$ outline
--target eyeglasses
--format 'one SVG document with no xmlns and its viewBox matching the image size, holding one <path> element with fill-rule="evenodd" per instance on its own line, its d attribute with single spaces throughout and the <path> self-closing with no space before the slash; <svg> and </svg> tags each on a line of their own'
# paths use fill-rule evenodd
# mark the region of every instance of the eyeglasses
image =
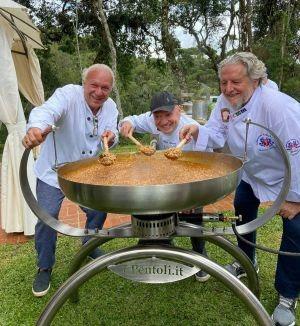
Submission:
<svg viewBox="0 0 300 326">
<path fill-rule="evenodd" d="M 94 116 L 93 117 L 92 119 L 93 123 L 93 136 L 98 136 L 98 118 Z"/>
</svg>

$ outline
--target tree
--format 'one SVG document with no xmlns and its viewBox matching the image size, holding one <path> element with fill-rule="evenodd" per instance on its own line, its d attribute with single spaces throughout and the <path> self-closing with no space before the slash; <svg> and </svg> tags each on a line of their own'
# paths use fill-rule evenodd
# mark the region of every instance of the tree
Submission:
<svg viewBox="0 0 300 326">
<path fill-rule="evenodd" d="M 58 44 L 61 50 L 74 56 L 79 43 L 80 51 L 89 56 L 94 55 L 93 61 L 105 63 L 109 65 L 118 63 L 117 68 L 118 83 L 123 88 L 120 92 L 129 87 L 128 82 L 132 76 L 138 56 L 156 66 L 161 73 L 171 72 L 176 77 L 169 82 L 174 89 L 192 82 L 182 59 L 184 53 L 184 62 L 193 61 L 192 57 L 187 60 L 188 54 L 183 52 L 175 33 L 177 27 L 183 28 L 185 32 L 193 36 L 196 42 L 198 51 L 207 60 L 206 64 L 214 70 L 216 81 L 218 64 L 231 52 L 237 50 L 251 50 L 266 63 L 269 75 L 278 82 L 283 90 L 293 89 L 293 94 L 297 93 L 297 74 L 299 63 L 299 12 L 300 2 L 295 0 L 269 0 L 267 6 L 264 0 L 191 0 L 187 1 L 169 0 L 101 0 L 102 6 L 106 19 L 106 26 L 109 30 L 111 42 L 108 43 L 107 30 L 99 19 L 93 5 L 96 0 L 77 1 L 73 0 L 40 1 L 32 0 L 19 0 L 31 9 L 42 32 L 43 41 L 49 50 L 40 55 L 45 57 L 44 64 L 52 57 L 51 44 Z M 110 55 L 112 47 L 113 44 L 115 51 L 115 59 Z M 158 58 L 152 60 L 154 53 Z"/>
<path fill-rule="evenodd" d="M 300 7 L 299 1 L 292 0 L 288 1 L 280 0 L 270 0 L 267 7 L 264 1 L 256 0 L 253 7 L 254 44 L 254 51 L 266 64 L 268 69 L 268 73 L 279 85 L 282 90 L 299 99 L 299 91 L 296 89 L 299 84 L 299 73 L 297 77 L 299 70 L 299 53 L 300 46 L 299 39 L 300 17 L 299 11 Z"/>
<path fill-rule="evenodd" d="M 103 25 L 107 39 L 110 51 L 111 60 L 112 64 L 112 69 L 114 73 L 116 80 L 118 75 L 117 72 L 117 64 L 116 51 L 111 35 L 109 27 L 107 21 L 103 6 L 103 2 L 102 0 L 98 0 L 95 4 L 96 11 L 98 14 L 98 18 L 102 25 Z M 114 87 L 114 91 L 116 96 L 116 100 L 119 113 L 121 120 L 123 117 L 123 113 L 121 105 L 121 101 L 117 83 L 115 83 Z"/>
<path fill-rule="evenodd" d="M 170 31 L 170 21 L 169 17 L 170 13 L 170 4 L 168 0 L 162 0 L 162 5 L 161 12 L 162 10 L 161 21 L 161 44 L 166 56 L 166 60 L 170 67 L 172 71 L 178 79 L 179 85 L 183 88 L 184 83 L 184 79 L 177 62 L 176 57 L 176 51 L 180 46 L 179 41 L 175 37 Z"/>
<path fill-rule="evenodd" d="M 217 2 L 208 0 L 202 1 L 193 0 L 183 4 L 179 3 L 176 7 L 174 14 L 174 21 L 176 20 L 178 25 L 185 29 L 187 32 L 195 38 L 198 50 L 210 59 L 212 68 L 214 69 L 217 77 L 218 63 L 226 57 L 227 52 L 230 47 L 235 47 L 234 42 L 237 37 L 234 30 L 234 24 L 237 14 L 235 7 L 237 1 L 217 1 Z"/>
<path fill-rule="evenodd" d="M 239 13 L 238 15 L 240 23 L 240 49 L 243 51 L 252 51 L 252 29 L 251 25 L 252 7 L 251 0 L 239 0 Z"/>
</svg>

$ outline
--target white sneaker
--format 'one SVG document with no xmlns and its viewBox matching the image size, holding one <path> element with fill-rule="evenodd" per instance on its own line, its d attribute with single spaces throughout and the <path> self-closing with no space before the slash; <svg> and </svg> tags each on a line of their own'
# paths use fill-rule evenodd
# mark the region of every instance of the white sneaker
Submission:
<svg viewBox="0 0 300 326">
<path fill-rule="evenodd" d="M 195 274 L 195 279 L 199 282 L 205 282 L 210 278 L 210 274 L 209 274 L 202 270 L 201 270 Z"/>
<path fill-rule="evenodd" d="M 279 298 L 279 303 L 275 309 L 271 317 L 274 322 L 275 326 L 294 326 L 296 322 L 295 311 L 297 303 L 297 298 L 286 298 L 280 295 Z"/>
<path fill-rule="evenodd" d="M 236 261 L 233 262 L 233 263 L 225 265 L 224 268 L 232 274 L 239 279 L 247 276 L 245 271 L 243 267 Z M 259 267 L 257 262 L 255 259 L 254 267 L 257 273 L 259 272 Z"/>
</svg>

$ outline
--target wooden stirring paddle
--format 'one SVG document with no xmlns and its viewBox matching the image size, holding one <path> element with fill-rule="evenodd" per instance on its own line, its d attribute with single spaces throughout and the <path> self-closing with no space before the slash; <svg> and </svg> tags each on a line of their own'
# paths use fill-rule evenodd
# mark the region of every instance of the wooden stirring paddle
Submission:
<svg viewBox="0 0 300 326">
<path fill-rule="evenodd" d="M 145 146 L 140 143 L 137 139 L 130 134 L 129 133 L 128 137 L 130 140 L 138 146 L 140 152 L 148 156 L 149 156 L 153 155 L 156 151 L 156 149 L 154 147 L 150 146 Z"/>
<path fill-rule="evenodd" d="M 109 152 L 108 142 L 107 137 L 103 137 L 102 143 L 103 141 L 104 152 L 99 156 L 98 160 L 102 165 L 106 165 L 107 166 L 111 165 L 115 162 L 116 158 L 116 155 L 112 154 L 114 153 Z"/>
<path fill-rule="evenodd" d="M 185 137 L 184 139 L 182 139 L 180 143 L 175 147 L 167 149 L 164 154 L 167 158 L 173 160 L 177 160 L 178 158 L 182 156 L 182 147 L 186 144 L 187 140 Z"/>
</svg>

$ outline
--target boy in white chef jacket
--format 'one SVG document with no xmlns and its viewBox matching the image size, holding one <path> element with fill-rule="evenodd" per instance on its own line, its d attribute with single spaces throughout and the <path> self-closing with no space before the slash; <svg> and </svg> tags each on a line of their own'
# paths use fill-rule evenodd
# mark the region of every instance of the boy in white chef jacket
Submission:
<svg viewBox="0 0 300 326">
<path fill-rule="evenodd" d="M 165 91 L 157 93 L 152 97 L 150 111 L 139 115 L 128 116 L 119 122 L 119 129 L 121 134 L 126 137 L 134 132 L 141 133 L 150 133 L 157 143 L 156 148 L 162 150 L 177 146 L 180 142 L 179 133 L 183 125 L 192 124 L 199 126 L 197 122 L 186 115 L 181 113 L 181 109 L 177 99 L 170 93 Z M 205 242 L 199 238 L 191 238 L 193 250 L 206 255 L 205 246 Z M 200 270 L 195 276 L 198 281 L 204 282 L 211 276 L 202 270 Z M 183 147 L 183 151 L 191 151 L 195 150 L 196 142 L 193 138 Z"/>
</svg>

